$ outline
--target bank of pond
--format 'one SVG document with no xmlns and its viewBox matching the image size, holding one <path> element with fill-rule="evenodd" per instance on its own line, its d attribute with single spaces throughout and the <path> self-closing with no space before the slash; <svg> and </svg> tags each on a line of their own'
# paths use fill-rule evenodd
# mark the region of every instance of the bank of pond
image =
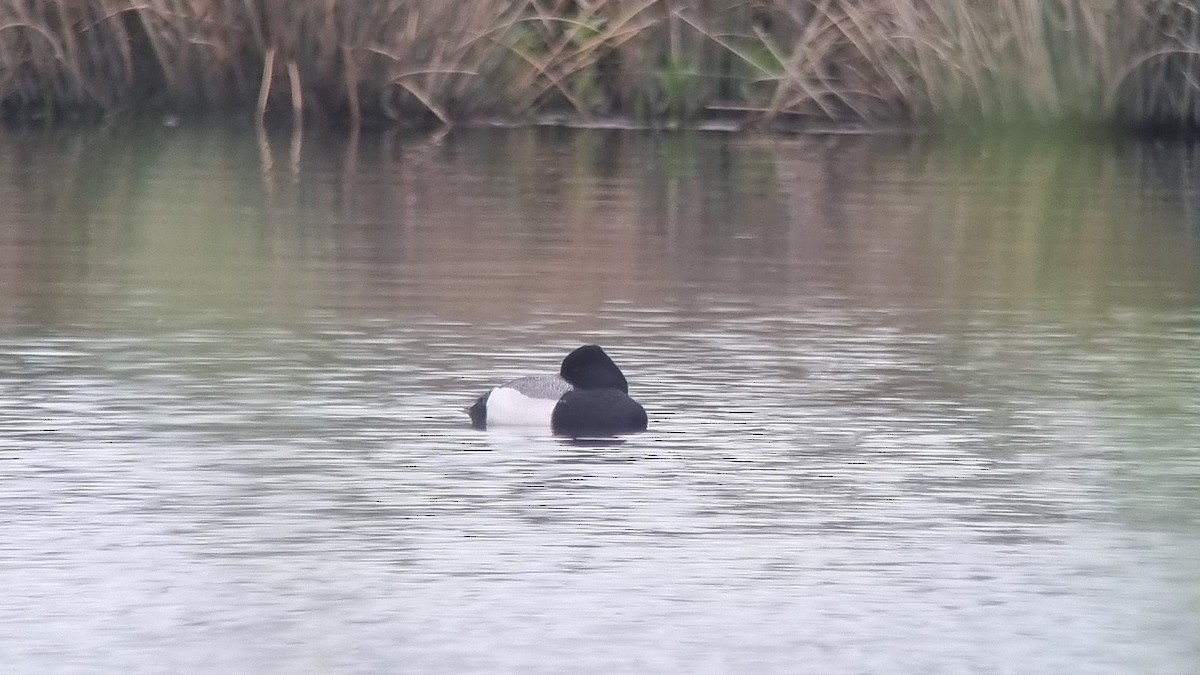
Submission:
<svg viewBox="0 0 1200 675">
<path fill-rule="evenodd" d="M 249 3 L 238 0 L 180 0 L 172 3 L 49 0 L 0 6 L 0 117 L 11 122 L 56 123 L 146 113 L 174 122 L 211 114 L 302 125 L 446 125 L 488 121 L 703 125 L 871 129 L 939 125 L 1098 126 L 1191 132 L 1200 126 L 1200 12 L 1178 0 L 1008 0 L 966 4 L 953 0 L 589 0 L 471 0 L 449 3 L 403 0 Z"/>
</svg>

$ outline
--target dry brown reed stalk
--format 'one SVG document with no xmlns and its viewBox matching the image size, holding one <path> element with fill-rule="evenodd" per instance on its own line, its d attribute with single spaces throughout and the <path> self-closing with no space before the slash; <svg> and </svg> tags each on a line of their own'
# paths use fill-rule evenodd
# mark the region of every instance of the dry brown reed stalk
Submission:
<svg viewBox="0 0 1200 675">
<path fill-rule="evenodd" d="M 1115 56 L 1106 46 L 1105 3 L 1070 0 L 1001 0 L 969 6 L 950 0 L 899 0 L 895 5 L 896 30 L 894 37 L 897 52 L 915 75 L 908 98 L 926 103 L 933 115 L 958 114 L 1009 121 L 1028 119 L 1039 122 L 1069 116 L 1092 118 L 1099 117 L 1105 61 Z"/>
<path fill-rule="evenodd" d="M 1200 99 L 1200 11 L 1193 3 L 1176 0 L 1005 0 L 967 5 L 953 0 L 897 0 L 893 9 L 896 21 L 895 53 L 902 57 L 901 68 L 913 74 L 904 98 L 926 107 L 917 113 L 940 119 L 982 119 L 1004 123 L 1119 122 L 1142 124 L 1157 118 L 1175 124 L 1197 125 Z"/>
<path fill-rule="evenodd" d="M 1177 126 L 1181 123 L 1200 128 L 1200 6 L 1189 0 L 1157 0 L 1125 9 L 1125 30 L 1139 49 L 1122 70 L 1113 97 L 1121 109 L 1121 116 L 1138 124 L 1150 126 Z"/>
<path fill-rule="evenodd" d="M 522 117 L 561 110 L 585 119 L 600 113 L 681 121 L 730 110 L 761 119 L 882 120 L 992 120 L 1007 123 L 1083 120 L 1200 125 L 1200 8 L 1191 0 L 797 0 L 187 0 L 11 0 L 0 4 L 0 116 L 54 117 L 76 109 L 107 114 L 128 110 L 246 110 L 260 119 L 289 111 L 295 126 L 312 117 L 346 121 L 356 127 L 366 118 L 442 123 L 483 115 Z"/>
<path fill-rule="evenodd" d="M 552 90 L 568 102 L 575 112 L 586 118 L 598 107 L 597 101 L 587 99 L 603 94 L 604 85 L 600 82 L 602 61 L 622 46 L 658 24 L 648 10 L 659 4 L 659 0 L 642 0 L 630 3 L 611 0 L 601 0 L 591 3 L 562 3 L 546 4 L 532 0 L 527 5 L 532 14 L 517 19 L 510 25 L 516 37 L 508 45 L 509 50 L 529 67 L 514 80 L 514 88 L 520 97 L 515 102 L 518 109 L 532 109 Z"/>
<path fill-rule="evenodd" d="M 125 46 L 128 40 L 121 22 L 109 20 L 115 13 L 104 4 L 60 5 L 56 3 L 13 2 L 0 5 L 0 90 L 7 105 L 45 115 L 58 106 L 88 106 L 113 107 L 119 104 L 106 88 L 96 85 L 106 79 L 128 87 L 133 74 L 130 56 Z M 105 30 L 122 43 L 113 47 L 105 37 Z"/>
</svg>

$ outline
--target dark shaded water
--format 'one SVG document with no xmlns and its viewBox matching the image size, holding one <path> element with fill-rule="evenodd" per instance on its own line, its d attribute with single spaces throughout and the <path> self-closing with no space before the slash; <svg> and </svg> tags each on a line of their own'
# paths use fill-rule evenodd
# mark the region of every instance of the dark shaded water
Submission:
<svg viewBox="0 0 1200 675">
<path fill-rule="evenodd" d="M 0 135 L 0 608 L 0 658 L 6 672 L 613 672 L 1194 672 L 1200 660 L 1200 185 L 1200 153 L 1190 146 L 962 144 L 878 138 L 795 138 L 548 131 L 463 131 L 443 138 L 279 141 L 262 148 L 251 134 L 153 129 L 135 134 Z M 651 415 L 650 432 L 594 447 L 538 435 L 471 431 L 463 408 L 489 385 L 520 374 L 553 371 L 565 351 L 585 341 L 606 345 Z"/>
</svg>

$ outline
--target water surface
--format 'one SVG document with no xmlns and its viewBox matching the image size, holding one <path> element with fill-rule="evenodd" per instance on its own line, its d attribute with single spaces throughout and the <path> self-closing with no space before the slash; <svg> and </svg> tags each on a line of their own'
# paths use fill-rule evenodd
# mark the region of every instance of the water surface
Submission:
<svg viewBox="0 0 1200 675">
<path fill-rule="evenodd" d="M 446 136 L 270 139 L 234 131 L 150 129 L 133 132 L 8 133 L 0 137 L 0 508 L 0 658 L 7 672 L 753 672 L 1192 673 L 1200 659 L 1200 269 L 1200 156 L 1190 145 L 970 143 L 909 139 L 542 131 L 457 131 Z M 516 375 L 554 371 L 565 352 L 586 341 L 604 344 L 651 415 L 648 433 L 588 446 L 536 433 L 474 432 L 463 409 L 489 386 Z"/>
</svg>

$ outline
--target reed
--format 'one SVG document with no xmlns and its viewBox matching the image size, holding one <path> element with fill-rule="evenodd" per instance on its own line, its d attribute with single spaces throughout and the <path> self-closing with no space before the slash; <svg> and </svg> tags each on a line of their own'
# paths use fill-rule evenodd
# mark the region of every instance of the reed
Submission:
<svg viewBox="0 0 1200 675">
<path fill-rule="evenodd" d="M 516 120 L 561 113 L 582 121 L 605 115 L 683 123 L 718 115 L 771 123 L 846 122 L 1053 124 L 1078 122 L 1200 127 L 1200 11 L 1192 0 L 783 0 L 289 0 L 12 0 L 0 4 L 0 115 L 12 119 L 53 119 L 143 111 L 246 111 L 262 122 L 273 115 L 290 115 L 296 125 L 314 116 L 331 122 L 450 123 L 487 117 Z"/>
<path fill-rule="evenodd" d="M 1196 105 L 1200 91 L 1200 63 L 1195 56 L 1200 45 L 1200 21 L 1195 4 L 1181 0 L 999 0 L 989 3 L 963 3 L 952 0 L 899 0 L 894 4 L 895 29 L 892 35 L 894 53 L 902 58 L 899 69 L 910 73 L 902 98 L 916 105 L 916 114 L 935 118 L 980 119 L 994 122 L 1048 124 L 1063 122 L 1197 125 Z"/>
</svg>

